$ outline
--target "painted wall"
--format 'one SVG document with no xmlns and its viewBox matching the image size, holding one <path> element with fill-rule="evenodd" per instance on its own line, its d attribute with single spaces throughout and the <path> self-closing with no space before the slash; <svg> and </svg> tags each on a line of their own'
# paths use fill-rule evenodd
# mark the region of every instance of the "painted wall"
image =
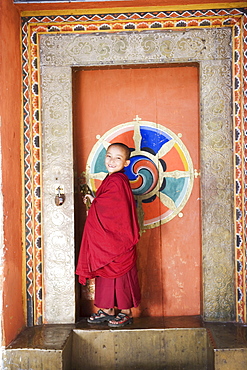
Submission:
<svg viewBox="0 0 247 370">
<path fill-rule="evenodd" d="M 21 233 L 21 216 L 22 192 L 20 143 L 21 133 L 20 134 L 21 122 L 21 64 L 20 41 L 20 13 L 12 3 L 12 0 L 5 0 L 0 2 L 1 45 L 0 82 L 1 89 L 0 112 L 1 125 L 0 129 L 2 150 L 2 184 L 3 206 L 3 295 L 3 310 L 2 321 L 3 345 L 7 345 L 12 340 L 13 340 L 25 324 L 24 317 L 22 297 L 22 256 Z"/>
</svg>

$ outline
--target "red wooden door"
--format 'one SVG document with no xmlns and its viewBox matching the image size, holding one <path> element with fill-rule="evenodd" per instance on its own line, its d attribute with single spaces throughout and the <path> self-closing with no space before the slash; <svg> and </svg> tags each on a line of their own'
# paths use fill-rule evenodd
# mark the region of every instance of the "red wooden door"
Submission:
<svg viewBox="0 0 247 370">
<path fill-rule="evenodd" d="M 75 151 L 77 175 L 85 170 L 89 155 L 98 138 L 103 136 L 106 132 L 123 123 L 132 121 L 138 115 L 144 121 L 151 121 L 165 127 L 175 134 L 179 136 L 190 154 L 195 169 L 199 170 L 199 73 L 197 65 L 169 65 L 164 67 L 114 68 L 110 69 L 78 70 L 73 73 Z M 140 307 L 135 310 L 134 314 L 141 316 L 162 316 L 199 315 L 201 311 L 201 238 L 200 197 L 199 178 L 196 178 L 189 199 L 179 214 L 168 222 L 159 225 L 150 229 L 145 230 L 138 245 L 138 263 L 139 275 L 142 293 L 142 301 Z M 81 201 L 77 200 L 78 214 L 86 214 Z M 173 155 L 171 151 L 169 160 L 171 170 L 173 165 Z M 148 207 L 161 207 L 156 204 L 152 204 Z M 83 223 L 82 219 L 79 224 Z"/>
</svg>

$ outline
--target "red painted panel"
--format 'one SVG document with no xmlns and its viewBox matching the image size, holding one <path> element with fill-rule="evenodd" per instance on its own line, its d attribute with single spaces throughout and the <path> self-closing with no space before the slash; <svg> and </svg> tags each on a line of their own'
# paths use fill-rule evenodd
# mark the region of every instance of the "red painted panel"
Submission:
<svg viewBox="0 0 247 370">
<path fill-rule="evenodd" d="M 187 148 L 192 158 L 194 168 L 199 169 L 199 74 L 197 65 L 170 65 L 158 68 L 142 66 L 141 68 L 107 69 L 78 71 L 74 72 L 74 122 L 77 169 L 78 174 L 85 170 L 86 162 L 90 152 L 97 140 L 96 135 L 102 135 L 114 126 L 133 120 L 137 114 L 145 121 L 155 122 L 166 127 L 176 134 L 183 134 L 181 139 Z M 139 308 L 135 310 L 135 315 L 150 316 L 200 315 L 201 273 L 201 235 L 199 178 L 194 181 L 193 191 L 187 203 L 182 211 L 183 217 L 176 217 L 169 222 L 153 229 L 145 231 L 138 246 L 138 263 L 142 294 L 142 302 Z M 169 171 L 176 169 L 185 169 L 181 161 L 181 168 L 174 165 L 177 160 L 175 151 L 171 150 L 165 157 L 170 157 L 169 164 Z M 159 201 L 144 205 L 148 212 L 155 213 L 153 208 L 157 206 L 157 212 L 161 211 Z M 133 138 L 129 137 L 130 146 Z M 167 211 L 164 205 L 162 211 Z"/>
<path fill-rule="evenodd" d="M 21 152 L 20 142 L 21 134 L 21 108 L 22 104 L 21 95 L 22 81 L 20 43 L 20 31 L 21 23 L 19 14 L 11 0 L 0 1 L 1 46 L 1 70 L 0 75 L 1 97 L 0 101 L 1 123 L 0 131 L 2 159 L 1 158 L 2 172 L 2 176 L 3 212 L 3 241 L 3 275 L 1 279 L 1 283 L 3 287 L 3 307 L 2 322 L 3 340 L 2 345 L 8 345 L 17 335 L 25 325 L 25 321 L 23 304 L 24 300 L 22 293 L 26 282 L 23 278 L 22 261 L 22 227 L 21 223 L 22 193 L 21 162 L 20 158 Z"/>
</svg>

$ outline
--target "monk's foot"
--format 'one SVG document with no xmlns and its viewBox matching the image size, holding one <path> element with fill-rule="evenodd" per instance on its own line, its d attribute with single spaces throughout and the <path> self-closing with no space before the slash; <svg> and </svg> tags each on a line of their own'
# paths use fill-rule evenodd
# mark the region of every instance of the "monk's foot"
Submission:
<svg viewBox="0 0 247 370">
<path fill-rule="evenodd" d="M 97 312 L 92 314 L 87 320 L 88 323 L 93 324 L 101 323 L 110 321 L 110 320 L 114 319 L 115 315 L 113 314 L 109 314 L 101 309 L 100 308 Z"/>
<path fill-rule="evenodd" d="M 133 317 L 131 317 L 123 312 L 123 309 L 116 317 L 108 321 L 108 326 L 111 327 L 122 327 L 133 323 Z"/>
<path fill-rule="evenodd" d="M 101 307 L 101 310 L 105 312 L 105 313 L 109 315 L 113 315 L 114 316 L 115 315 L 115 311 L 114 308 L 104 309 L 106 308 L 102 309 Z"/>
<path fill-rule="evenodd" d="M 130 317 L 132 317 L 132 313 L 131 309 L 123 309 L 122 308 L 121 313 L 128 315 Z"/>
</svg>

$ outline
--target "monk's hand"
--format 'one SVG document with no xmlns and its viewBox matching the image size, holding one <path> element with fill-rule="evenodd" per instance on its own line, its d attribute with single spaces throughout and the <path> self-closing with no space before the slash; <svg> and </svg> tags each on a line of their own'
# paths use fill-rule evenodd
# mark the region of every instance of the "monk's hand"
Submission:
<svg viewBox="0 0 247 370">
<path fill-rule="evenodd" d="M 85 204 L 89 203 L 88 202 L 88 200 L 91 204 L 93 202 L 94 198 L 91 194 L 86 194 L 83 198 L 84 205 Z"/>
</svg>

